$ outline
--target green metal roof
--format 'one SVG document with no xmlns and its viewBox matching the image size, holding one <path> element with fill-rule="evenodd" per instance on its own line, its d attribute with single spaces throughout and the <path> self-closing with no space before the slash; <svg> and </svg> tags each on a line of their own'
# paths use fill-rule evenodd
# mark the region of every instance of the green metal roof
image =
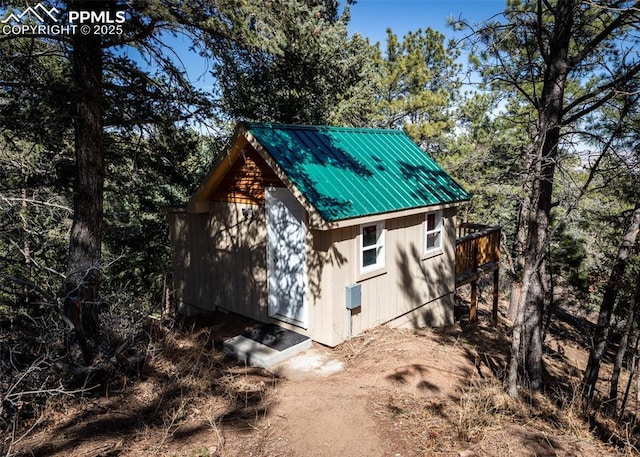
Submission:
<svg viewBox="0 0 640 457">
<path fill-rule="evenodd" d="M 328 222 L 402 210 L 468 200 L 470 195 L 402 131 L 353 128 L 252 123 L 243 123 L 247 128 L 324 220 Z"/>
</svg>

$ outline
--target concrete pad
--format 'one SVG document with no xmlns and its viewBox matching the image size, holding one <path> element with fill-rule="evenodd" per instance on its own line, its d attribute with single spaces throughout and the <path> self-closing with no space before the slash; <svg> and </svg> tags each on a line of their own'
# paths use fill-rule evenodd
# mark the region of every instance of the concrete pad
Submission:
<svg viewBox="0 0 640 457">
<path fill-rule="evenodd" d="M 224 341 L 223 346 L 225 352 L 241 360 L 245 361 L 252 366 L 267 368 L 271 367 L 311 347 L 312 343 L 311 339 L 295 332 L 272 325 L 262 327 L 228 339 Z"/>
<path fill-rule="evenodd" d="M 343 362 L 334 358 L 328 349 L 319 346 L 315 346 L 310 349 L 294 356 L 272 367 L 270 370 L 278 376 L 297 381 L 320 377 L 327 377 L 343 370 L 344 366 Z"/>
</svg>

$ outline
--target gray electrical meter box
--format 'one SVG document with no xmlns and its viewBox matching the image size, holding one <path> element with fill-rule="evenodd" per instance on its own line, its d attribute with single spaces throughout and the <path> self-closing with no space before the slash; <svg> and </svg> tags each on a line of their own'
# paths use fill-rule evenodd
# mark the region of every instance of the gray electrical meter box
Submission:
<svg viewBox="0 0 640 457">
<path fill-rule="evenodd" d="M 346 309 L 352 310 L 361 306 L 361 284 L 350 284 L 346 286 Z"/>
</svg>

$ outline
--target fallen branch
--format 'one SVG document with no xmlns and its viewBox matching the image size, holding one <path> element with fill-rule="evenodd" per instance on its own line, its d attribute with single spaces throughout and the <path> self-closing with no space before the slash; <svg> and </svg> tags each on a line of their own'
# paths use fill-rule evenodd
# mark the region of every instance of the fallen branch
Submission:
<svg viewBox="0 0 640 457">
<path fill-rule="evenodd" d="M 56 388 L 42 389 L 28 391 L 24 391 L 16 392 L 15 394 L 7 395 L 3 398 L 3 401 L 7 401 L 14 406 L 16 406 L 23 396 L 32 395 L 41 395 L 45 394 L 54 395 L 58 395 L 73 396 L 79 393 L 84 393 L 94 389 L 99 386 L 95 385 L 94 387 L 71 390 L 67 390 L 61 387 Z M 12 400 L 17 399 L 17 402 Z"/>
</svg>

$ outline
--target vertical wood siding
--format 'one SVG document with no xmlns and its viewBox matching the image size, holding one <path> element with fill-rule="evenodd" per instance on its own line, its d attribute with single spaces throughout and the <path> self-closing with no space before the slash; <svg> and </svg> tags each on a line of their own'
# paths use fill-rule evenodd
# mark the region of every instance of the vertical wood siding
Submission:
<svg viewBox="0 0 640 457">
<path fill-rule="evenodd" d="M 312 333 L 315 340 L 331 346 L 335 345 L 347 338 L 384 323 L 406 326 L 442 325 L 453 323 L 453 295 L 455 287 L 455 209 L 448 209 L 443 212 L 444 225 L 442 253 L 430 256 L 424 255 L 424 214 L 385 220 L 385 268 L 381 274 L 361 277 L 359 273 L 359 226 L 329 231 L 312 231 L 313 240 L 309 270 L 315 272 L 315 276 L 310 276 L 309 302 L 315 311 Z M 345 286 L 355 283 L 360 284 L 362 289 L 362 307 L 351 312 L 345 308 Z"/>
<path fill-rule="evenodd" d="M 173 257 L 174 285 L 178 311 L 188 315 L 211 309 L 209 304 L 203 302 L 202 298 L 208 294 L 204 288 L 208 286 L 203 280 L 201 273 L 203 269 L 203 256 L 199 255 L 198 246 L 202 237 L 206 230 L 206 214 L 189 214 L 185 212 L 170 212 L 168 216 Z M 196 234 L 200 232 L 200 237 Z"/>
<path fill-rule="evenodd" d="M 212 311 L 219 307 L 262 321 L 267 320 L 266 271 L 266 237 L 264 208 L 256 205 L 213 203 L 211 212 L 203 214 L 170 213 L 169 218 L 171 240 L 173 247 L 174 281 L 178 303 L 178 309 L 185 314 L 194 314 L 205 311 Z M 243 210 L 252 210 L 251 214 L 243 214 Z"/>
<path fill-rule="evenodd" d="M 453 299 L 455 275 L 455 208 L 443 211 L 444 231 L 442 252 L 431 256 L 424 255 L 424 214 L 385 220 L 385 266 L 384 273 L 363 278 L 359 273 L 359 247 L 360 225 L 327 231 L 309 230 L 307 236 L 308 282 L 307 286 L 310 326 L 306 334 L 316 341 L 333 347 L 347 338 L 384 323 L 406 326 L 442 325 L 453 322 Z M 211 212 L 203 214 L 171 213 L 169 218 L 174 257 L 175 284 L 180 310 L 188 314 L 213 310 L 218 307 L 269 323 L 267 304 L 266 241 L 266 220 L 263 206 L 234 203 L 213 203 Z M 345 286 L 360 283 L 362 290 L 362 307 L 351 312 L 345 308 Z M 244 215 L 242 209 L 253 209 L 253 215 Z"/>
<path fill-rule="evenodd" d="M 173 248 L 174 277 L 178 308 L 183 314 L 194 314 L 221 308 L 262 321 L 268 321 L 266 278 L 266 253 L 265 188 L 269 186 L 283 187 L 284 185 L 274 172 L 250 145 L 245 144 L 240 154 L 217 187 L 206 198 L 212 203 L 208 213 L 198 214 L 174 212 L 169 214 L 170 235 Z"/>
<path fill-rule="evenodd" d="M 333 347 L 343 341 L 348 336 L 346 332 L 348 320 L 348 315 L 345 306 L 345 286 L 355 282 L 355 277 L 353 239 L 359 231 L 359 227 L 348 227 L 329 231 L 310 230 L 311 243 L 307 258 L 309 263 L 308 268 L 309 275 L 308 300 L 312 318 L 310 331 L 312 339 Z"/>
</svg>

